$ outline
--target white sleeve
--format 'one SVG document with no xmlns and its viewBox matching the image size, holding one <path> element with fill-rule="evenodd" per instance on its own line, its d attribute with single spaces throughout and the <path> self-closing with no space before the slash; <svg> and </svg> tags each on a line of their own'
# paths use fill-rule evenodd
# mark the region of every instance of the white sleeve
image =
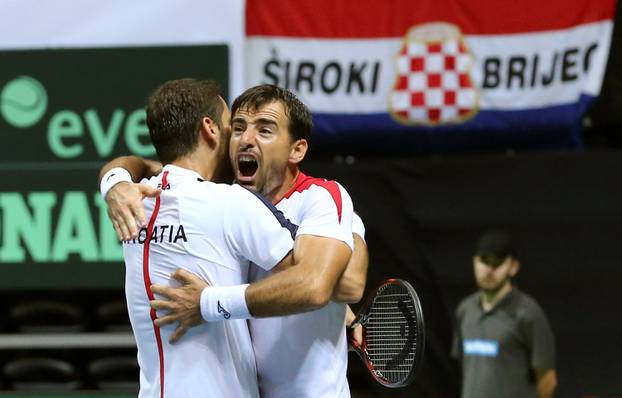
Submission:
<svg viewBox="0 0 622 398">
<path fill-rule="evenodd" d="M 340 240 L 347 244 L 353 250 L 352 222 L 353 212 L 353 207 L 351 199 L 346 190 L 339 184 L 333 181 L 328 181 L 325 186 L 315 185 L 308 189 L 307 196 L 303 208 L 302 207 L 303 215 L 296 235 L 306 234 L 332 238 Z"/>
<path fill-rule="evenodd" d="M 293 248 L 293 241 L 296 231 L 296 226 L 291 223 L 267 200 L 261 196 L 239 186 L 233 186 L 232 202 L 226 205 L 225 222 L 225 238 L 230 246 L 237 255 L 247 259 L 265 270 L 270 270 L 282 260 Z"/>
<path fill-rule="evenodd" d="M 353 213 L 353 217 L 352 230 L 353 234 L 356 234 L 361 237 L 362 240 L 365 241 L 365 227 L 363 222 L 361 218 L 357 213 Z"/>
</svg>

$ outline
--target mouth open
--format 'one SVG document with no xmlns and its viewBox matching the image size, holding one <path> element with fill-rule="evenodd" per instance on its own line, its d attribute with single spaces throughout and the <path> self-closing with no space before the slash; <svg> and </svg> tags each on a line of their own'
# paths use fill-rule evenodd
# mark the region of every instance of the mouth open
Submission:
<svg viewBox="0 0 622 398">
<path fill-rule="evenodd" d="M 257 172 L 259 164 L 255 156 L 248 154 L 240 154 L 237 159 L 237 169 L 236 178 L 240 183 L 247 184 L 251 184 Z"/>
</svg>

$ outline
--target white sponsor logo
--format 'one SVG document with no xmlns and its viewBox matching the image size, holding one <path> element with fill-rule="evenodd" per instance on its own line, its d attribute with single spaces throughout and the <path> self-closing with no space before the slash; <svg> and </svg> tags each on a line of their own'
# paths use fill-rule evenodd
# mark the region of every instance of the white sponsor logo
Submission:
<svg viewBox="0 0 622 398">
<path fill-rule="evenodd" d="M 471 340 L 465 340 L 463 343 L 463 350 L 465 355 L 482 356 L 497 357 L 499 349 L 498 342 L 494 340 L 489 340 L 473 339 Z"/>
</svg>

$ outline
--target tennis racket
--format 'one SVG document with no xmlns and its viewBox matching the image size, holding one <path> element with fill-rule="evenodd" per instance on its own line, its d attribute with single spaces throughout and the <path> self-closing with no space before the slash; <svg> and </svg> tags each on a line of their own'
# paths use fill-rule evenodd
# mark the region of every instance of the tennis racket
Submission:
<svg viewBox="0 0 622 398">
<path fill-rule="evenodd" d="M 414 289 L 408 282 L 398 279 L 389 279 L 381 284 L 374 292 L 370 294 L 349 329 L 349 338 L 351 347 L 363 361 L 374 379 L 383 386 L 391 388 L 404 387 L 411 383 L 423 357 L 425 341 L 424 320 L 420 302 Z M 363 338 L 360 346 L 352 337 L 351 332 L 358 324 L 363 326 Z"/>
</svg>

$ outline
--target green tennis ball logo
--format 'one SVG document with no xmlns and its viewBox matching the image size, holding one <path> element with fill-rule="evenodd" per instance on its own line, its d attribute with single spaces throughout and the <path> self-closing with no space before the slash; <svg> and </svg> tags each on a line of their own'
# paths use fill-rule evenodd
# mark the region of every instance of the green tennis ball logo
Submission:
<svg viewBox="0 0 622 398">
<path fill-rule="evenodd" d="M 46 112 L 48 99 L 44 86 L 40 82 L 33 78 L 28 76 L 20 76 L 7 83 L 0 94 L 0 112 L 6 121 L 13 126 L 17 128 L 25 128 L 30 127 L 37 123 Z"/>
</svg>

